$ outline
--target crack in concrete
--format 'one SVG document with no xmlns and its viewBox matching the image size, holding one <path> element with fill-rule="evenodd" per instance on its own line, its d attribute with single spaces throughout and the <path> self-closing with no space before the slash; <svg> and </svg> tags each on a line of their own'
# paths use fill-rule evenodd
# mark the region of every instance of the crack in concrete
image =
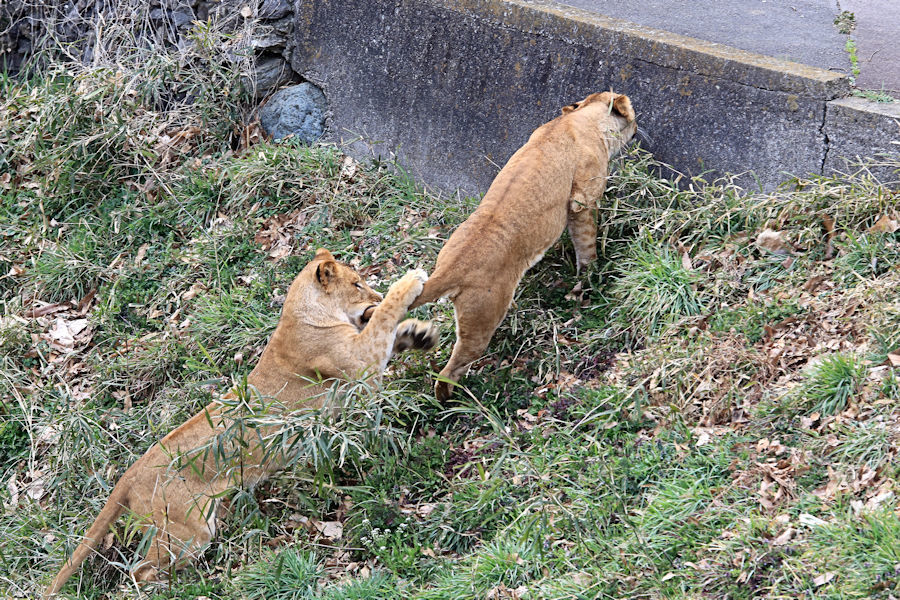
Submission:
<svg viewBox="0 0 900 600">
<path fill-rule="evenodd" d="M 818 131 L 822 135 L 823 141 L 823 153 L 820 167 L 819 174 L 824 176 L 826 164 L 830 148 L 830 140 L 826 128 L 828 105 L 827 101 L 823 103 L 822 121 Z"/>
</svg>

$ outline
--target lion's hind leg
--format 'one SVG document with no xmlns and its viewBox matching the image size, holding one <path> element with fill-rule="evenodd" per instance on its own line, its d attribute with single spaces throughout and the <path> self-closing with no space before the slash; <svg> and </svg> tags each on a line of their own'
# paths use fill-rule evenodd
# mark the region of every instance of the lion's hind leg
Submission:
<svg viewBox="0 0 900 600">
<path fill-rule="evenodd" d="M 496 294 L 486 293 L 482 290 L 469 288 L 460 292 L 453 300 L 455 310 L 457 338 L 452 351 L 450 359 L 440 374 L 442 379 L 435 383 L 435 396 L 440 401 L 445 401 L 451 396 L 453 384 L 459 380 L 467 371 L 471 363 L 482 356 L 497 328 L 503 319 L 512 299 L 517 282 L 507 289 L 496 289 Z"/>
<path fill-rule="evenodd" d="M 576 205 L 572 203 L 569 208 L 567 218 L 567 226 L 576 254 L 576 266 L 577 272 L 581 273 L 587 266 L 596 261 L 597 257 L 596 243 L 597 233 L 597 206 L 581 205 Z"/>
</svg>

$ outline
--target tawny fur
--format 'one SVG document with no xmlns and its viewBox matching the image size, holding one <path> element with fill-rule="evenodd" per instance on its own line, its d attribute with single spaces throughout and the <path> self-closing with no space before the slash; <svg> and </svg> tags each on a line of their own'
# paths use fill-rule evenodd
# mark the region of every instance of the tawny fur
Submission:
<svg viewBox="0 0 900 600">
<path fill-rule="evenodd" d="M 440 374 L 444 380 L 455 382 L 465 373 L 471 363 L 481 356 L 511 303 L 515 290 L 524 272 L 538 262 L 567 226 L 575 249 L 577 268 L 581 269 L 596 259 L 597 204 L 605 191 L 609 161 L 634 135 L 637 128 L 634 111 L 627 96 L 604 92 L 590 95 L 584 100 L 562 109 L 563 114 L 535 130 L 526 144 L 513 155 L 496 177 L 477 209 L 452 235 L 439 253 L 434 271 L 412 307 L 447 296 L 452 300 L 456 314 L 457 338 L 450 360 Z M 439 380 L 434 388 L 438 400 L 446 400 L 452 392 L 452 384 Z"/>
<path fill-rule="evenodd" d="M 414 320 L 400 321 L 428 278 L 422 270 L 411 271 L 391 286 L 384 301 L 350 268 L 335 261 L 329 252 L 321 248 L 291 284 L 278 324 L 257 364 L 248 377 L 248 385 L 262 396 L 274 398 L 287 410 L 322 406 L 321 393 L 336 379 L 354 379 L 367 373 L 379 377 L 395 348 L 429 348 L 437 342 L 437 330 L 429 323 Z M 155 527 L 156 533 L 146 557 L 132 573 L 137 581 L 155 580 L 164 569 L 194 558 L 213 536 L 217 498 L 237 486 L 251 486 L 283 466 L 278 461 L 262 461 L 262 448 L 253 442 L 239 454 L 240 470 L 217 463 L 214 452 L 196 452 L 207 447 L 230 425 L 221 403 L 215 401 L 153 446 L 124 473 L 86 536 L 45 591 L 44 599 L 57 593 L 108 532 L 112 524 L 128 510 L 146 527 Z M 365 316 L 372 315 L 364 325 Z"/>
</svg>

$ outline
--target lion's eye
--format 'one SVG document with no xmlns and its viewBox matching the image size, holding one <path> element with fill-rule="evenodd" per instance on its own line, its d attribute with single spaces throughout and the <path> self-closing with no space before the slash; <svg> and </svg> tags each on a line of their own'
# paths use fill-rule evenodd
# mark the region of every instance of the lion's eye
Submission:
<svg viewBox="0 0 900 600">
<path fill-rule="evenodd" d="M 362 290 L 363 288 L 363 287 L 360 282 L 355 282 L 354 285 L 356 288 Z"/>
</svg>

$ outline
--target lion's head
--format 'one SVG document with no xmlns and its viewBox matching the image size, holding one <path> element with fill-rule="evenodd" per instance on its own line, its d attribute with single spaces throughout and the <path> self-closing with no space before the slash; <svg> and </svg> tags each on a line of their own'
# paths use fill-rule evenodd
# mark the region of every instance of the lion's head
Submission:
<svg viewBox="0 0 900 600">
<path fill-rule="evenodd" d="M 308 322 L 316 323 L 320 321 L 324 324 L 335 319 L 349 322 L 361 330 L 371 315 L 371 309 L 383 300 L 381 294 L 371 289 L 357 272 L 345 264 L 338 262 L 328 250 L 320 247 L 311 262 L 307 264 L 291 285 L 285 304 L 285 312 L 290 308 L 294 314 Z"/>
<path fill-rule="evenodd" d="M 611 157 L 615 154 L 631 140 L 637 131 L 636 115 L 628 96 L 611 92 L 592 93 L 581 101 L 561 108 L 563 116 L 577 111 L 590 111 L 595 114 L 598 119 L 604 122 L 608 134 L 607 141 Z"/>
</svg>

